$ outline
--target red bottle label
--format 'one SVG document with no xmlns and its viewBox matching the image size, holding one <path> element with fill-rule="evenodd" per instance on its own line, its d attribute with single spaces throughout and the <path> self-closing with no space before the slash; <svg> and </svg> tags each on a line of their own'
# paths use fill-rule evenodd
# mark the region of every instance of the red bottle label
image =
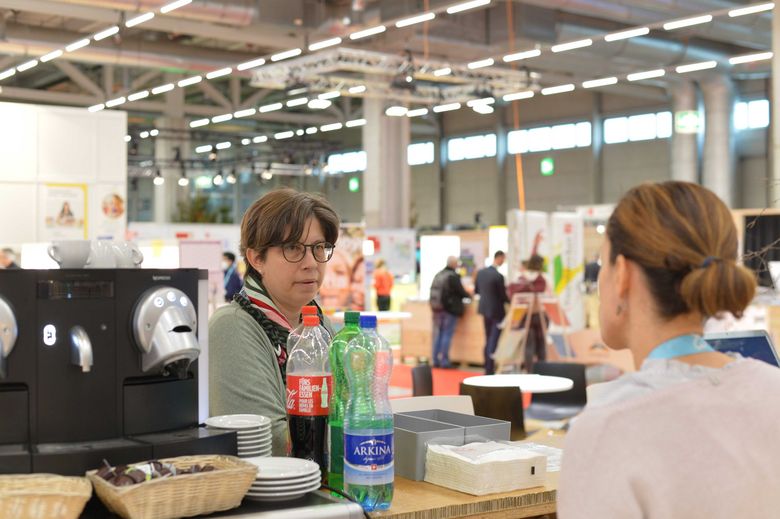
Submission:
<svg viewBox="0 0 780 519">
<path fill-rule="evenodd" d="M 329 403 L 332 390 L 332 375 L 295 375 L 287 374 L 286 402 L 287 414 L 301 416 L 327 416 L 329 412 Z"/>
</svg>

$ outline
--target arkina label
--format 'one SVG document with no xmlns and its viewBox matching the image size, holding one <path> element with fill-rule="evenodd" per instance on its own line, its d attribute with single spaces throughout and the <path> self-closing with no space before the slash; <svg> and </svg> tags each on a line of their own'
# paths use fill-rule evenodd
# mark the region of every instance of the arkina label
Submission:
<svg viewBox="0 0 780 519">
<path fill-rule="evenodd" d="M 332 375 L 293 375 L 287 374 L 287 385 L 286 406 L 288 414 L 302 416 L 327 416 L 329 412 L 329 401 L 332 384 Z"/>
</svg>

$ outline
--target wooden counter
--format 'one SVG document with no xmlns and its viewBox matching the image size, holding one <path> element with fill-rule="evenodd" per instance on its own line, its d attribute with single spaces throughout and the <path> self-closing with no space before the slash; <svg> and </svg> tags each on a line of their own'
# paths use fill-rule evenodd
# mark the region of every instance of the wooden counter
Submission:
<svg viewBox="0 0 780 519">
<path fill-rule="evenodd" d="M 556 497 L 559 472 L 549 472 L 545 486 L 481 496 L 475 496 L 421 481 L 414 481 L 396 476 L 393 503 L 388 511 L 370 513 L 370 518 L 393 519 L 437 519 L 460 518 L 522 518 L 535 517 L 556 512 Z M 563 435 L 552 435 L 540 430 L 531 440 L 560 448 L 563 443 Z"/>
<path fill-rule="evenodd" d="M 465 314 L 458 320 L 451 344 L 450 351 L 450 361 L 455 364 L 462 363 L 477 365 L 484 365 L 483 351 L 485 342 L 483 317 L 477 313 L 477 305 L 475 301 L 465 306 Z M 401 352 L 402 356 L 426 357 L 431 359 L 432 351 L 432 313 L 428 301 L 407 301 L 402 306 L 402 311 L 411 313 L 411 318 L 401 322 Z"/>
</svg>

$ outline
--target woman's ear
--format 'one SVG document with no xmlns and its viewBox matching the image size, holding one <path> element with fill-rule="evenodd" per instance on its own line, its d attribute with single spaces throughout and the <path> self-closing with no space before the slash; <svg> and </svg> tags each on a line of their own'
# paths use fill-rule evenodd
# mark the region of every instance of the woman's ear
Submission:
<svg viewBox="0 0 780 519">
<path fill-rule="evenodd" d="M 253 249 L 246 249 L 246 257 L 251 266 L 255 269 L 254 270 L 262 275 L 264 268 L 265 262 L 261 258 L 261 254 L 257 251 Z"/>
<path fill-rule="evenodd" d="M 616 258 L 614 269 L 615 269 L 615 276 L 617 297 L 621 300 L 626 300 L 628 297 L 628 293 L 631 283 L 631 272 L 634 266 L 624 255 L 620 254 Z"/>
</svg>

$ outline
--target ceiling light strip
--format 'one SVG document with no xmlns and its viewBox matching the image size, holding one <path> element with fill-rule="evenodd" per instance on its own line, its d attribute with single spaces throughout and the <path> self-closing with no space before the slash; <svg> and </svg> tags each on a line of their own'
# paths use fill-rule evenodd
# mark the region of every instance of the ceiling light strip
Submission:
<svg viewBox="0 0 780 519">
<path fill-rule="evenodd" d="M 403 19 L 395 23 L 396 28 L 402 28 L 432 20 L 437 16 L 434 12 L 428 12 L 423 14 Z"/>
<path fill-rule="evenodd" d="M 638 81 L 642 80 L 655 78 L 664 76 L 666 72 L 665 69 L 657 69 L 653 70 L 629 74 L 626 77 L 628 81 Z"/>
<path fill-rule="evenodd" d="M 119 30 L 119 26 L 114 26 L 94 34 L 92 38 L 96 41 L 100 41 L 107 38 L 112 36 L 118 34 Z"/>
<path fill-rule="evenodd" d="M 710 69 L 717 67 L 717 61 L 713 60 L 709 61 L 677 66 L 674 71 L 681 74 L 686 73 L 703 70 Z"/>
<path fill-rule="evenodd" d="M 386 31 L 386 26 L 382 25 L 374 27 L 355 32 L 349 35 L 350 40 L 356 40 L 361 39 L 380 34 Z"/>
<path fill-rule="evenodd" d="M 324 40 L 309 45 L 308 50 L 312 52 L 316 51 L 330 47 L 341 44 L 343 40 L 339 37 L 337 37 Z"/>
<path fill-rule="evenodd" d="M 775 5 L 772 1 L 768 3 L 761 4 L 740 8 L 734 9 L 728 12 L 728 17 L 736 17 L 768 11 L 773 9 Z"/>
<path fill-rule="evenodd" d="M 519 100 L 532 98 L 535 94 L 534 91 L 529 90 L 507 94 L 502 97 L 503 101 L 508 102 Z"/>
<path fill-rule="evenodd" d="M 291 49 L 286 51 L 275 54 L 271 56 L 271 61 L 274 62 L 280 61 L 301 55 L 302 51 L 300 48 Z"/>
<path fill-rule="evenodd" d="M 537 49 L 529 50 L 506 55 L 502 58 L 504 62 L 510 62 L 537 57 L 541 55 L 541 50 Z"/>
<path fill-rule="evenodd" d="M 618 32 L 608 34 L 604 36 L 604 40 L 608 42 L 618 41 L 635 37 L 645 36 L 645 35 L 649 34 L 650 30 L 648 27 L 641 27 Z"/>
<path fill-rule="evenodd" d="M 763 52 L 759 53 L 755 53 L 746 55 L 736 56 L 729 59 L 729 63 L 732 65 L 755 62 L 758 61 L 771 59 L 773 56 L 773 52 Z"/>
<path fill-rule="evenodd" d="M 124 25 L 128 28 L 131 28 L 146 22 L 154 18 L 155 14 L 152 12 L 148 12 L 143 14 L 126 21 Z"/>
<path fill-rule="evenodd" d="M 569 92 L 573 91 L 575 89 L 575 85 L 570 83 L 571 84 L 565 84 L 541 89 L 541 94 L 546 96 L 548 95 L 552 95 Z"/>
<path fill-rule="evenodd" d="M 160 14 L 166 14 L 172 11 L 180 8 L 190 4 L 193 0 L 178 0 L 163 6 L 160 10 Z"/>
<path fill-rule="evenodd" d="M 591 88 L 595 88 L 612 85 L 616 84 L 618 81 L 617 77 L 607 77 L 605 78 L 595 79 L 582 82 L 582 87 L 587 89 Z"/>
<path fill-rule="evenodd" d="M 484 6 L 490 4 L 490 0 L 473 0 L 465 2 L 450 7 L 445 10 L 449 14 L 454 14 L 462 12 L 468 10 Z"/>
<path fill-rule="evenodd" d="M 681 28 L 712 22 L 713 16 L 708 14 L 708 15 L 697 16 L 673 21 L 665 23 L 663 25 L 664 30 L 669 31 Z"/>
<path fill-rule="evenodd" d="M 554 53 L 558 53 L 590 46 L 594 43 L 592 39 L 582 39 L 584 40 L 579 40 L 551 46 L 551 51 Z"/>
</svg>

